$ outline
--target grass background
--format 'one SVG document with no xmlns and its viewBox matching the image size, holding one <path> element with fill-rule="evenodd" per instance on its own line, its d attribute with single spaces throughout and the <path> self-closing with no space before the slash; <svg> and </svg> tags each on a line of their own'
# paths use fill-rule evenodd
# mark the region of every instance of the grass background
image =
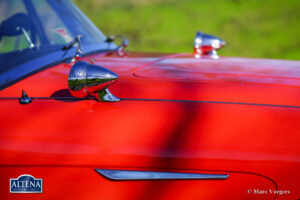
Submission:
<svg viewBox="0 0 300 200">
<path fill-rule="evenodd" d="M 73 0 L 96 25 L 107 35 L 125 35 L 130 41 L 129 50 L 133 51 L 154 52 L 192 52 L 193 39 L 197 30 L 215 35 L 225 40 L 228 44 L 220 51 L 220 55 L 233 56 L 275 58 L 300 60 L 300 0 Z"/>
</svg>

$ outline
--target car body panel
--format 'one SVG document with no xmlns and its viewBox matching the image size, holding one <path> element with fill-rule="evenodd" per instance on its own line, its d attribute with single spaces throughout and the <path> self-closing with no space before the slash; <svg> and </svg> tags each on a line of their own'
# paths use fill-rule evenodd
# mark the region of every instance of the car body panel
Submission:
<svg viewBox="0 0 300 200">
<path fill-rule="evenodd" d="M 225 57 L 217 60 L 210 57 L 199 59 L 192 58 L 192 54 L 171 54 L 165 55 L 153 54 L 142 54 L 134 53 L 127 57 L 121 57 L 114 55 L 103 53 L 86 57 L 82 59 L 105 67 L 117 73 L 120 77 L 117 84 L 110 86 L 111 90 L 117 97 L 123 98 L 186 100 L 215 101 L 226 102 L 268 104 L 295 106 L 300 106 L 300 77 L 299 72 L 300 66 L 300 62 L 296 61 L 282 61 L 263 59 L 246 59 Z M 25 89 L 31 96 L 38 97 L 48 97 L 52 95 L 71 96 L 67 93 L 57 92 L 63 89 L 68 90 L 67 81 L 66 81 L 71 65 L 67 64 L 61 64 L 17 83 L 1 92 L 1 97 L 18 97 L 20 94 L 20 90 Z M 146 73 L 148 76 L 141 76 Z"/>
<path fill-rule="evenodd" d="M 300 183 L 300 142 L 300 62 L 279 60 L 226 57 L 218 57 L 215 52 L 212 56 L 186 53 L 170 54 L 125 52 L 124 48 L 129 44 L 123 37 L 123 44 L 118 47 L 110 41 L 68 1 L 38 1 L 53 4 L 47 8 L 59 11 L 62 17 L 74 8 L 77 14 L 61 18 L 73 33 L 73 42 L 71 35 L 62 43 L 56 43 L 53 53 L 47 53 L 42 56 L 37 55 L 41 52 L 40 44 L 33 48 L 24 48 L 30 53 L 38 53 L 30 59 L 22 48 L 2 55 L 2 59 L 10 55 L 10 61 L 17 61 L 12 65 L 6 65 L 1 75 L 0 108 L 0 198 L 5 199 L 191 199 L 298 199 L 300 195 L 299 187 Z M 68 75 L 73 65 L 81 61 L 102 66 L 116 73 L 119 77 L 118 81 L 109 87 L 109 91 L 121 100 L 117 102 L 99 102 L 92 94 L 82 98 L 73 97 L 68 90 Z M 228 175 L 228 178 L 215 180 L 144 180 L 119 181 L 106 179 L 94 169 L 130 170 L 145 171 L 221 174 Z M 9 180 L 23 174 L 29 174 L 43 180 L 43 192 L 38 194 L 12 194 L 9 190 Z M 19 103 L 21 94 L 33 99 L 26 105 Z M 95 30 L 89 37 L 85 36 L 80 39 L 83 30 Z M 16 25 L 16 21 L 9 18 L 2 23 Z M 33 6 L 31 1 L 22 1 L 28 7 Z M 27 62 L 18 61 L 22 54 Z M 30 30 L 32 39 L 36 36 L 34 30 Z M 31 15 L 35 13 L 34 9 L 27 9 Z M 42 42 L 41 47 L 49 48 Z M 61 5 L 65 5 L 64 9 L 59 9 Z M 50 34 L 53 27 L 49 25 Z M 81 16 L 80 21 L 74 20 Z"/>
<path fill-rule="evenodd" d="M 297 188 L 300 166 L 298 138 L 300 129 L 299 124 L 300 113 L 298 108 L 271 106 L 247 105 L 216 103 L 153 101 L 129 100 L 123 100 L 117 103 L 101 103 L 94 100 L 66 100 L 52 99 L 34 99 L 30 105 L 20 105 L 17 99 L 1 99 L 0 111 L 7 114 L 0 117 L 1 127 L 1 165 L 17 167 L 15 171 L 21 173 L 18 166 L 22 167 L 29 166 L 73 166 L 88 167 L 91 172 L 95 168 L 133 169 L 174 171 L 189 170 L 235 173 L 235 172 L 256 174 L 267 177 L 275 182 L 279 189 L 284 190 L 288 189 L 295 197 L 300 196 Z M 248 179 L 244 178 L 234 184 L 241 185 L 247 185 L 252 188 L 248 183 Z M 252 198 L 244 191 L 245 196 Z M 9 111 L 14 108 L 14 112 Z"/>
<path fill-rule="evenodd" d="M 117 199 L 171 199 L 188 199 L 192 200 L 201 199 L 213 200 L 217 198 L 220 199 L 243 199 L 243 194 L 236 191 L 248 191 L 247 185 L 239 183 L 246 179 L 248 183 L 254 188 L 260 188 L 261 191 L 270 190 L 276 191 L 276 188 L 271 181 L 263 177 L 253 174 L 231 173 L 231 178 L 227 180 L 212 181 L 210 180 L 178 180 L 172 181 L 168 180 L 162 181 L 111 181 L 104 178 L 98 174 L 90 167 L 61 167 L 46 166 L 42 167 L 21 167 L 17 169 L 13 167 L 6 167 L 2 168 L 3 176 L 0 182 L 0 193 L 2 197 L 7 197 L 7 199 L 21 199 L 25 200 L 38 199 L 56 199 L 59 197 L 64 197 L 64 199 Z M 17 177 L 21 173 L 28 173 L 32 174 L 36 177 L 43 177 L 44 185 L 44 190 L 42 194 L 9 194 L 7 181 L 3 181 L 12 177 Z M 268 195 L 263 199 L 274 199 L 276 194 Z M 249 194 L 250 199 L 256 199 L 255 194 Z"/>
</svg>

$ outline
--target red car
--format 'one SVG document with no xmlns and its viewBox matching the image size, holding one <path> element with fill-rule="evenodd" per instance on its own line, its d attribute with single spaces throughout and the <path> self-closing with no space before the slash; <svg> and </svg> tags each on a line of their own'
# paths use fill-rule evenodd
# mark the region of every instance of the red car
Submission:
<svg viewBox="0 0 300 200">
<path fill-rule="evenodd" d="M 0 5 L 0 183 L 0 195 L 1 199 L 138 199 L 275 199 L 300 199 L 300 61 L 219 57 L 216 50 L 226 43 L 217 37 L 198 32 L 193 42 L 194 53 L 174 54 L 144 53 L 127 52 L 128 39 L 122 38 L 123 42 L 119 46 L 114 43 L 115 37 L 106 37 L 70 0 L 1 0 Z"/>
</svg>

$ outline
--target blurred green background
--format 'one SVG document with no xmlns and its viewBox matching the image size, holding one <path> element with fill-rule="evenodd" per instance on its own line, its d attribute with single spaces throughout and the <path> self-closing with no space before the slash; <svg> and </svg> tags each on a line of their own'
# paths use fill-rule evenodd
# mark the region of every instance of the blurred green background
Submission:
<svg viewBox="0 0 300 200">
<path fill-rule="evenodd" d="M 225 40 L 227 44 L 221 51 L 219 55 L 249 57 L 258 57 L 288 59 L 300 60 L 300 0 L 73 0 L 106 35 L 125 35 L 130 41 L 129 50 L 133 51 L 154 52 L 192 52 L 193 39 L 197 30 L 215 35 Z"/>
</svg>

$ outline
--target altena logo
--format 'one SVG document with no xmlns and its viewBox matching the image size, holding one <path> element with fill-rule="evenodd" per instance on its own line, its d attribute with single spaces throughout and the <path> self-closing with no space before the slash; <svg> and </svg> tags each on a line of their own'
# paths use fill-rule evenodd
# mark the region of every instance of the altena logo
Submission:
<svg viewBox="0 0 300 200">
<path fill-rule="evenodd" d="M 21 175 L 17 178 L 11 178 L 10 181 L 10 193 L 42 193 L 43 191 L 43 180 L 38 178 L 33 177 L 32 175 L 24 174 L 22 175 Z"/>
</svg>

